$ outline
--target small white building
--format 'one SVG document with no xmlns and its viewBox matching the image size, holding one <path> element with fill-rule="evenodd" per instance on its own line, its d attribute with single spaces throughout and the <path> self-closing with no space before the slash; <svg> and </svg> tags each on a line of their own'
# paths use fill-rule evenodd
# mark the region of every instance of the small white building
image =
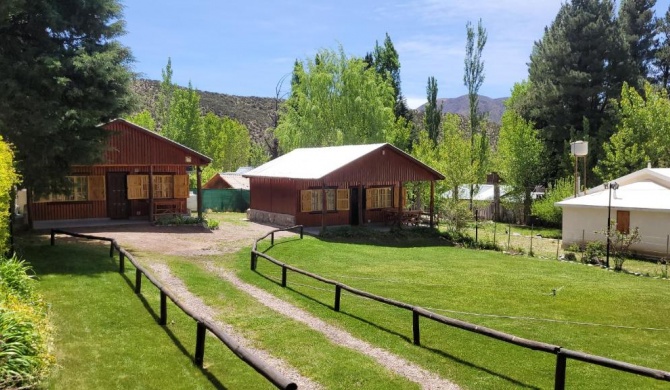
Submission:
<svg viewBox="0 0 670 390">
<path fill-rule="evenodd" d="M 562 226 L 563 247 L 593 241 L 607 242 L 604 233 L 607 228 L 608 210 L 612 221 L 616 221 L 616 230 L 625 231 L 638 227 L 641 241 L 630 248 L 635 252 L 656 257 L 667 257 L 670 243 L 670 168 L 646 168 L 608 182 L 618 184 L 618 189 L 606 188 L 605 184 L 592 188 L 576 197 L 568 198 L 555 204 L 563 209 Z"/>
</svg>

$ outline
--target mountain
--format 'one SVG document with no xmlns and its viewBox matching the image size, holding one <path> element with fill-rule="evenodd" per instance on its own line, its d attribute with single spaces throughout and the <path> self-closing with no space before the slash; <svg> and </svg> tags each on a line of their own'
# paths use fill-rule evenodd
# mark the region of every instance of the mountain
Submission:
<svg viewBox="0 0 670 390">
<path fill-rule="evenodd" d="M 488 114 L 489 120 L 500 125 L 502 115 L 504 111 L 504 103 L 507 98 L 497 98 L 495 99 L 480 95 L 479 98 L 479 107 L 480 111 Z M 455 113 L 467 117 L 469 116 L 469 104 L 468 95 L 464 95 L 456 98 L 437 98 L 437 105 L 443 104 L 442 113 Z M 425 104 L 417 108 L 417 111 L 421 112 L 425 112 Z"/>
</svg>

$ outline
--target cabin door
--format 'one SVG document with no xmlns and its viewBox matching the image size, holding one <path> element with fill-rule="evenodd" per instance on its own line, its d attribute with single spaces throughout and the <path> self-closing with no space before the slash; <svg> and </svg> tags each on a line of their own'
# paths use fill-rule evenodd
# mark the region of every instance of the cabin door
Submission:
<svg viewBox="0 0 670 390">
<path fill-rule="evenodd" d="M 126 180 L 127 172 L 108 172 L 106 177 L 107 189 L 107 196 L 108 216 L 113 219 L 128 219 L 130 210 L 129 201 L 127 198 L 127 185 Z"/>
<path fill-rule="evenodd" d="M 350 189 L 350 225 L 359 225 L 359 210 L 358 199 L 359 195 L 358 188 L 354 187 Z"/>
</svg>

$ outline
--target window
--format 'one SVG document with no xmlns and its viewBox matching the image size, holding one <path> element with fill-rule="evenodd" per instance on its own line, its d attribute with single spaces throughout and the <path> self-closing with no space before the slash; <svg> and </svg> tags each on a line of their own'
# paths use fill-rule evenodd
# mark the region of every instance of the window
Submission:
<svg viewBox="0 0 670 390">
<path fill-rule="evenodd" d="M 128 199 L 149 199 L 149 175 L 128 175 L 126 179 L 127 183 L 127 193 Z"/>
<path fill-rule="evenodd" d="M 326 196 L 326 206 L 328 211 L 345 210 L 349 210 L 349 189 L 337 189 L 331 188 L 325 190 Z M 312 190 L 303 190 L 300 192 L 301 196 L 301 212 L 313 212 L 322 211 L 323 207 L 323 189 L 314 189 Z"/>
<path fill-rule="evenodd" d="M 373 209 L 388 208 L 393 207 L 393 193 L 391 187 L 381 187 L 379 188 L 370 188 L 366 189 L 366 209 Z"/>
<path fill-rule="evenodd" d="M 164 198 L 173 198 L 174 190 L 173 179 L 172 175 L 153 175 L 153 197 L 157 199 Z"/>
<path fill-rule="evenodd" d="M 153 175 L 153 197 L 162 199 L 167 198 L 182 198 L 184 199 L 189 197 L 189 180 L 188 175 Z M 149 199 L 149 175 L 128 175 L 127 179 L 128 199 Z"/>
<path fill-rule="evenodd" d="M 67 177 L 69 188 L 68 194 L 50 194 L 42 197 L 36 202 L 56 202 L 79 201 L 84 201 L 105 200 L 105 180 L 104 176 L 69 176 Z"/>
</svg>

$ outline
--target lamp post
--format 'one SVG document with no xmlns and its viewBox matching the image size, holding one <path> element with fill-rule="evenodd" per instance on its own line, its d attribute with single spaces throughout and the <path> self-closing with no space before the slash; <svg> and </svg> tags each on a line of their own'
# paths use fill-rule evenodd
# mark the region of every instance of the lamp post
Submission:
<svg viewBox="0 0 670 390">
<path fill-rule="evenodd" d="M 608 208 L 607 231 L 607 237 L 606 260 L 606 267 L 609 268 L 610 266 L 609 260 L 610 254 L 610 248 L 611 216 L 611 197 L 612 189 L 617 190 L 619 186 L 615 181 L 611 183 L 606 183 L 604 188 L 609 188 L 608 201 Z"/>
</svg>

